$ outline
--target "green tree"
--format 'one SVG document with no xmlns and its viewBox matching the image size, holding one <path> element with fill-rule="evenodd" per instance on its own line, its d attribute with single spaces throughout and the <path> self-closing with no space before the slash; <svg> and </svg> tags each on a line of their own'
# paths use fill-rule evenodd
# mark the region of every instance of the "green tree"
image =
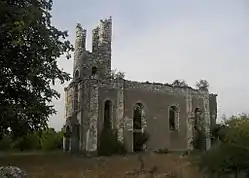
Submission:
<svg viewBox="0 0 249 178">
<path fill-rule="evenodd" d="M 32 150 L 36 150 L 40 149 L 40 138 L 38 134 L 34 132 L 35 133 L 30 133 L 22 137 L 14 138 L 13 139 L 13 149 L 16 149 L 22 151 Z"/>
<path fill-rule="evenodd" d="M 215 125 L 211 130 L 211 135 L 212 143 L 216 143 L 220 141 L 224 141 L 226 132 L 226 128 L 227 126 L 223 123 L 219 123 L 221 124 L 215 124 Z"/>
<path fill-rule="evenodd" d="M 62 148 L 63 136 L 63 132 L 59 131 L 61 132 L 57 132 L 52 128 L 48 128 L 50 129 L 44 130 L 44 132 L 42 134 L 40 142 L 41 144 L 41 148 L 44 150 L 55 150 L 60 149 Z"/>
<path fill-rule="evenodd" d="M 125 73 L 123 72 L 118 71 L 115 69 L 111 71 L 111 76 L 109 76 L 113 79 L 124 79 L 125 75 Z"/>
<path fill-rule="evenodd" d="M 189 85 L 187 85 L 185 80 L 175 80 L 172 84 L 172 86 L 177 87 L 186 87 Z"/>
<path fill-rule="evenodd" d="M 201 80 L 197 82 L 196 85 L 197 89 L 204 91 L 208 91 L 209 87 L 209 82 L 208 84 L 207 80 Z"/>
<path fill-rule="evenodd" d="M 8 135 L 4 135 L 2 139 L 0 141 L 0 150 L 2 151 L 6 151 L 11 149 L 12 147 L 12 140 L 10 136 Z"/>
<path fill-rule="evenodd" d="M 56 112 L 53 106 L 49 104 L 53 98 L 59 98 L 60 96 L 58 92 L 51 88 L 51 83 L 54 84 L 57 78 L 62 83 L 70 79 L 69 74 L 61 70 L 57 64 L 57 58 L 64 54 L 69 58 L 73 48 L 69 41 L 66 40 L 67 35 L 67 31 L 61 31 L 51 24 L 51 18 L 52 0 L 1 0 L 0 5 L 0 69 L 0 137 L 9 127 L 15 136 L 22 136 L 34 131 L 47 127 L 47 122 L 50 115 Z"/>
<path fill-rule="evenodd" d="M 125 154 L 126 152 L 126 150 L 124 144 L 119 141 L 117 137 L 117 132 L 112 130 L 112 129 L 104 127 L 100 135 L 100 144 L 98 150 L 98 155 L 101 156 L 110 156 L 114 154 Z"/>
<path fill-rule="evenodd" d="M 238 116 L 233 116 L 224 123 L 226 127 L 223 127 L 223 138 L 218 146 L 213 148 L 209 151 L 205 153 L 201 156 L 200 164 L 199 165 L 202 170 L 205 170 L 210 173 L 218 175 L 222 175 L 233 174 L 235 178 L 237 178 L 241 172 L 248 172 L 249 162 L 249 119 L 248 115 L 242 114 Z"/>
</svg>

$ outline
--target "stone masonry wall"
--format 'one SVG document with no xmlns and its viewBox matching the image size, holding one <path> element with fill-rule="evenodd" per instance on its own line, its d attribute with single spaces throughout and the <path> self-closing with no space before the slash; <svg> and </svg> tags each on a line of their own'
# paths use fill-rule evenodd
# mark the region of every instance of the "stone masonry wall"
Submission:
<svg viewBox="0 0 249 178">
<path fill-rule="evenodd" d="M 73 87 L 69 87 L 64 89 L 65 93 L 65 118 L 71 117 L 73 112 L 73 96 L 74 92 L 72 91 L 74 91 Z"/>
<path fill-rule="evenodd" d="M 77 24 L 76 29 L 76 37 L 75 44 L 74 59 L 73 72 L 74 74 L 76 70 L 79 70 L 80 66 L 83 64 L 83 60 L 81 60 L 85 57 L 83 57 L 86 50 L 86 30 L 82 28 L 80 24 Z"/>
<path fill-rule="evenodd" d="M 117 90 L 116 103 L 114 110 L 116 116 L 118 132 L 118 138 L 120 141 L 124 141 L 124 130 L 131 130 L 133 127 L 131 118 L 124 117 L 124 103 L 125 105 L 124 96 L 124 90 L 136 90 L 154 92 L 166 93 L 170 95 L 177 95 L 182 96 L 186 99 L 188 118 L 187 128 L 188 148 L 192 149 L 190 142 L 192 138 L 191 131 L 192 124 L 191 119 L 193 114 L 192 107 L 192 102 L 193 98 L 203 99 L 205 120 L 207 124 L 210 124 L 210 112 L 213 121 L 214 119 L 215 112 L 217 116 L 217 103 L 210 100 L 210 95 L 206 92 L 196 90 L 190 87 L 174 87 L 169 84 L 131 81 L 120 79 L 111 80 L 111 52 L 112 30 L 112 17 L 104 20 L 100 20 L 100 24 L 93 31 L 92 52 L 86 51 L 86 30 L 82 28 L 79 23 L 76 27 L 76 36 L 74 57 L 73 82 L 65 89 L 66 101 L 65 100 L 66 119 L 73 116 L 75 111 L 81 113 L 76 116 L 81 126 L 80 137 L 81 143 L 80 145 L 81 149 L 91 152 L 97 151 L 97 142 L 98 129 L 97 124 L 99 115 L 98 110 L 99 106 L 99 88 L 104 87 Z M 144 116 L 143 123 L 143 128 L 147 128 L 146 116 L 145 109 L 142 115 Z M 79 93 L 76 94 L 74 90 L 75 85 L 79 86 Z M 97 68 L 96 74 L 92 73 L 93 66 Z M 76 72 L 79 71 L 79 77 L 75 77 Z M 74 102 L 77 97 L 78 104 Z M 209 132 L 208 127 L 205 131 Z M 216 108 L 212 106 L 216 104 Z"/>
<path fill-rule="evenodd" d="M 116 120 L 118 135 L 118 139 L 119 141 L 124 142 L 124 127 L 123 123 L 124 111 L 124 85 L 123 80 L 118 80 L 117 83 L 117 89 L 118 87 L 117 91 L 116 104 Z"/>
<path fill-rule="evenodd" d="M 206 136 L 206 148 L 207 150 L 210 149 L 211 145 L 210 128 L 210 116 L 209 101 L 209 94 L 205 94 L 207 95 L 204 95 L 203 99 L 204 111 L 204 120 Z"/>
<path fill-rule="evenodd" d="M 97 74 L 97 78 L 104 81 L 104 80 L 108 79 L 111 73 L 111 51 L 112 31 L 112 21 L 111 16 L 109 19 L 101 20 L 100 19 L 100 24 L 94 29 L 92 33 L 93 37 L 92 46 L 92 54 L 93 58 L 92 65 L 93 65 L 98 68 Z"/>
<path fill-rule="evenodd" d="M 89 126 L 89 122 L 90 120 L 88 116 L 89 116 L 90 105 L 90 101 L 89 90 L 89 84 L 88 80 L 86 80 L 82 82 L 82 90 L 81 103 L 82 111 L 81 109 L 82 115 L 82 133 L 81 131 L 82 137 L 82 151 L 86 151 L 88 148 L 88 142 Z"/>
<path fill-rule="evenodd" d="M 193 118 L 192 120 L 193 116 L 192 111 L 193 111 L 192 104 L 192 97 L 191 92 L 188 88 L 186 91 L 186 103 L 187 109 L 186 107 L 187 113 L 187 148 L 188 150 L 192 150 L 193 148 Z"/>
<path fill-rule="evenodd" d="M 97 80 L 92 80 L 90 91 L 90 106 L 88 118 L 89 118 L 89 136 L 87 140 L 88 140 L 87 151 L 90 152 L 95 152 L 97 151 L 98 139 L 97 141 L 98 129 L 97 131 L 98 125 L 98 103 L 98 91 L 99 91 L 98 87 Z"/>
<path fill-rule="evenodd" d="M 174 87 L 169 84 L 156 83 L 142 82 L 133 81 L 125 80 L 125 89 L 134 89 L 145 90 L 151 92 L 158 92 L 165 93 L 173 95 L 186 96 L 186 92 L 188 89 L 190 93 L 191 91 L 191 96 L 194 97 L 202 98 L 206 92 L 197 90 L 190 87 Z"/>
<path fill-rule="evenodd" d="M 212 129 L 214 127 L 216 123 L 217 113 L 217 95 L 215 94 L 210 94 L 209 97 L 209 106 L 210 112 L 211 122 L 210 124 Z"/>
</svg>

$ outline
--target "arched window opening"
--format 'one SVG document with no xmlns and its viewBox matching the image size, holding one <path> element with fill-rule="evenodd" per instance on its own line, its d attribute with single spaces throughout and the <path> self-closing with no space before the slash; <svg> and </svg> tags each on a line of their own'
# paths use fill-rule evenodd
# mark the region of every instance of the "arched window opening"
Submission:
<svg viewBox="0 0 249 178">
<path fill-rule="evenodd" d="M 169 128 L 172 132 L 173 131 L 177 130 L 178 114 L 178 110 L 176 106 L 170 106 L 169 113 Z"/>
<path fill-rule="evenodd" d="M 69 137 L 70 135 L 70 128 L 67 124 L 66 128 L 66 132 L 65 130 L 66 134 L 65 133 L 66 137 Z"/>
<path fill-rule="evenodd" d="M 200 123 L 201 116 L 201 112 L 200 108 L 196 108 L 195 111 L 194 115 L 195 114 L 194 124 L 194 128 L 197 129 L 198 129 L 198 127 Z"/>
<path fill-rule="evenodd" d="M 136 152 L 143 151 L 146 143 L 146 135 L 144 135 L 143 126 L 144 128 L 145 120 L 145 107 L 140 103 L 136 103 L 134 107 L 133 108 L 133 151 Z"/>
<path fill-rule="evenodd" d="M 143 107 L 141 103 L 137 103 L 134 107 L 133 112 L 133 128 L 134 130 L 138 130 L 142 129 L 142 111 Z"/>
<path fill-rule="evenodd" d="M 94 77 L 97 73 L 97 67 L 93 66 L 95 67 L 92 67 L 92 74 Z"/>
<path fill-rule="evenodd" d="M 74 78 L 77 78 L 79 77 L 79 71 L 77 69 L 74 76 L 76 77 Z"/>
<path fill-rule="evenodd" d="M 79 106 L 79 99 L 78 101 L 79 93 L 79 89 L 77 84 L 75 87 L 74 100 L 74 110 L 78 110 Z"/>
<path fill-rule="evenodd" d="M 65 151 L 69 151 L 70 147 L 70 137 L 71 133 L 70 128 L 68 125 L 66 127 L 64 136 L 65 140 L 65 148 L 64 146 Z"/>
<path fill-rule="evenodd" d="M 201 112 L 200 108 L 196 108 L 195 110 L 195 114 L 200 114 Z"/>
<path fill-rule="evenodd" d="M 75 125 L 76 132 L 76 136 L 79 141 L 80 138 L 80 125 L 78 124 Z"/>
<path fill-rule="evenodd" d="M 104 128 L 108 129 L 112 128 L 112 102 L 110 100 L 106 100 L 108 101 L 105 101 L 104 106 Z"/>
</svg>

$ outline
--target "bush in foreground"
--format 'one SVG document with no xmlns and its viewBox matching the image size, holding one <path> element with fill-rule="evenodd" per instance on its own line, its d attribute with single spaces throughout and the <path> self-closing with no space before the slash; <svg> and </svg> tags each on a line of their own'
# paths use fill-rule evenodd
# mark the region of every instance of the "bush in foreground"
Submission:
<svg viewBox="0 0 249 178">
<path fill-rule="evenodd" d="M 48 128 L 50 129 L 43 130 L 42 132 L 38 132 L 26 135 L 27 136 L 17 137 L 12 137 L 10 133 L 10 135 L 4 135 L 0 141 L 0 150 L 3 151 L 19 150 L 22 151 L 41 150 L 47 151 L 50 150 L 55 150 L 62 149 L 62 146 L 63 132 L 57 132 L 52 128 Z"/>
<path fill-rule="evenodd" d="M 241 173 L 247 173 L 249 169 L 248 170 L 249 164 L 249 119 L 248 115 L 242 114 L 238 116 L 233 116 L 224 122 L 224 125 L 222 131 L 222 139 L 211 149 L 206 152 L 203 152 L 199 158 L 198 165 L 201 170 L 206 172 L 212 176 L 228 176 L 233 175 L 233 177 L 238 178 Z"/>
<path fill-rule="evenodd" d="M 98 151 L 98 155 L 101 156 L 109 156 L 115 154 L 125 154 L 126 152 L 126 150 L 124 144 L 120 142 L 117 138 L 117 133 L 115 132 L 111 129 L 103 129 L 103 130 L 100 136 L 100 141 Z"/>
</svg>

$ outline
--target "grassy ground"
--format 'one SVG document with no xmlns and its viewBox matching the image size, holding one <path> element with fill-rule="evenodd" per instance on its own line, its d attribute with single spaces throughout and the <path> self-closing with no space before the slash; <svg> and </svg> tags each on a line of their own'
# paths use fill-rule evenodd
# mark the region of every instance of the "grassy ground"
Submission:
<svg viewBox="0 0 249 178">
<path fill-rule="evenodd" d="M 110 177 L 114 178 L 115 177 L 119 178 L 124 177 L 151 177 L 147 172 L 147 176 L 135 175 L 134 170 L 140 170 L 141 166 L 140 162 L 137 155 L 117 156 L 108 157 L 90 158 L 85 158 L 82 156 L 71 155 L 60 153 L 31 153 L 15 154 L 11 154 L 0 154 L 0 165 L 10 165 L 17 166 L 23 169 L 28 173 L 29 177 L 42 178 L 80 178 L 87 177 L 91 178 L 98 177 Z M 174 155 L 170 154 L 166 155 L 162 154 L 147 153 L 143 153 L 142 158 L 144 161 L 144 166 L 145 172 L 154 170 L 156 177 L 170 177 L 169 174 L 177 174 L 174 178 L 201 178 L 202 176 L 197 173 L 197 172 L 190 164 L 187 160 L 187 158 L 182 158 L 178 155 Z"/>
</svg>

